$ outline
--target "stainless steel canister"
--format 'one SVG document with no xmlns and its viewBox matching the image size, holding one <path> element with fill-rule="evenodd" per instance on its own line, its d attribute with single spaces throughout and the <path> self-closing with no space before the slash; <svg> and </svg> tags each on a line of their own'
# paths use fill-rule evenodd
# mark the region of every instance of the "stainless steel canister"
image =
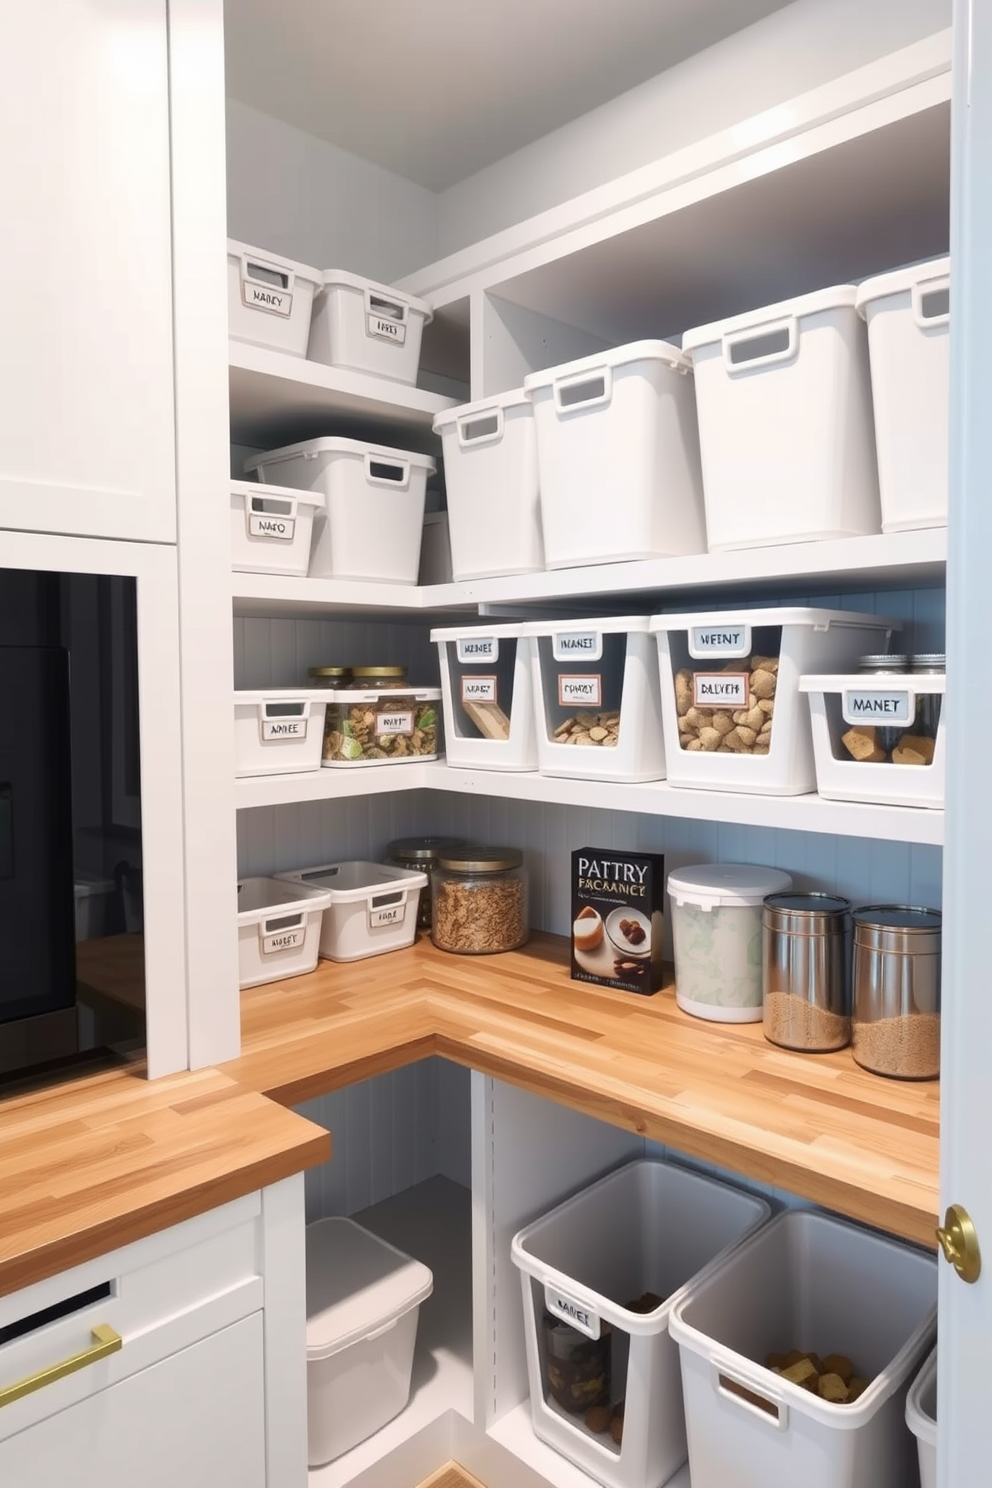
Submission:
<svg viewBox="0 0 992 1488">
<path fill-rule="evenodd" d="M 763 960 L 763 1030 L 769 1041 L 786 1048 L 818 1053 L 844 1047 L 850 1040 L 849 925 L 850 902 L 843 897 L 822 893 L 785 892 L 765 897 L 762 924 Z"/>
<path fill-rule="evenodd" d="M 854 995 L 853 1058 L 864 1068 L 889 1077 L 907 1079 L 936 1078 L 939 1070 L 942 915 L 937 910 L 896 905 L 863 907 L 854 913 Z"/>
</svg>

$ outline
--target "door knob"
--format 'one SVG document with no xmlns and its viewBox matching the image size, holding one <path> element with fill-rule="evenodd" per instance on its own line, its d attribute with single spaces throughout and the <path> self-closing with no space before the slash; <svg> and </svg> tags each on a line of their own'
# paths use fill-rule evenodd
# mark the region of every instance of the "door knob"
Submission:
<svg viewBox="0 0 992 1488">
<path fill-rule="evenodd" d="M 964 1282 L 976 1283 L 981 1271 L 981 1255 L 977 1232 L 969 1214 L 961 1205 L 953 1204 L 947 1208 L 943 1225 L 936 1228 L 936 1236 L 945 1257 Z"/>
</svg>

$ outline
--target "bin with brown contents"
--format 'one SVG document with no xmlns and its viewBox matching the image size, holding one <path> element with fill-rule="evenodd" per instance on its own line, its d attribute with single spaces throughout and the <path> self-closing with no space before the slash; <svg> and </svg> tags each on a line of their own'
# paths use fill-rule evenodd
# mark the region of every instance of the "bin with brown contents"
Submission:
<svg viewBox="0 0 992 1488">
<path fill-rule="evenodd" d="M 854 992 L 853 1057 L 859 1065 L 877 1074 L 904 1079 L 927 1079 L 939 1076 L 942 913 L 932 909 L 893 905 L 864 907 L 854 913 Z"/>
<path fill-rule="evenodd" d="M 512 950 L 526 942 L 529 932 L 527 878 L 521 851 L 514 848 L 467 846 L 446 852 L 439 857 L 433 884 L 432 941 L 440 949 L 462 954 L 489 954 Z"/>
<path fill-rule="evenodd" d="M 413 760 L 423 761 L 438 758 L 438 719 L 439 689 L 365 690 L 351 688 L 331 693 L 325 716 L 322 765 L 331 767 L 373 765 Z"/>
</svg>

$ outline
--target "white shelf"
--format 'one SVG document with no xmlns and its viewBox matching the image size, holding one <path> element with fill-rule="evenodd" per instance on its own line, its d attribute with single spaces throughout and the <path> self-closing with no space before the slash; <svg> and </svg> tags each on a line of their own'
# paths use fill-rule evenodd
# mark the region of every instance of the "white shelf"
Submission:
<svg viewBox="0 0 992 1488">
<path fill-rule="evenodd" d="M 316 771 L 292 775 L 245 778 L 236 782 L 236 804 L 239 809 L 307 801 L 331 800 L 417 789 L 426 789 L 493 798 L 647 814 L 926 845 L 943 845 L 944 812 L 924 809 L 827 801 L 816 795 L 779 797 L 673 788 L 663 781 L 640 784 L 619 784 L 547 777 L 531 772 L 518 773 L 450 768 L 443 760 L 424 764 Z"/>
<path fill-rule="evenodd" d="M 540 1440 L 533 1431 L 529 1401 L 524 1401 L 489 1429 L 488 1435 L 543 1477 L 552 1488 L 600 1488 L 594 1479 Z M 665 1488 L 691 1488 L 689 1470 L 686 1464 L 666 1483 Z"/>
<path fill-rule="evenodd" d="M 627 605 L 635 610 L 698 601 L 699 589 L 772 593 L 844 588 L 919 587 L 943 583 L 947 551 L 947 529 L 941 528 L 844 539 L 574 568 L 423 587 L 245 573 L 231 574 L 234 610 L 241 615 L 292 615 L 339 610 L 418 613 L 473 612 L 477 606 L 570 605 L 602 609 L 608 600 L 615 613 Z"/>
<path fill-rule="evenodd" d="M 408 447 L 426 452 L 437 447 L 432 425 L 435 414 L 456 405 L 455 400 L 403 384 L 344 369 L 335 368 L 234 340 L 229 343 L 231 442 L 268 449 L 299 440 L 339 433 L 393 444 L 400 436 Z"/>
</svg>

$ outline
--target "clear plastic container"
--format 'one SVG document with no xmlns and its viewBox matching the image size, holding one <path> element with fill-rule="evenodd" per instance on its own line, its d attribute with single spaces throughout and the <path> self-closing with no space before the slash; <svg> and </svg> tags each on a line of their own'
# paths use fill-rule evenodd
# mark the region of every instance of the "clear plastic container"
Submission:
<svg viewBox="0 0 992 1488">
<path fill-rule="evenodd" d="M 322 764 L 326 767 L 353 767 L 436 759 L 438 754 L 440 689 L 405 690 L 391 690 L 388 684 L 369 691 L 353 688 L 330 693 L 325 715 Z"/>
<path fill-rule="evenodd" d="M 706 864 L 692 866 L 670 873 L 668 879 L 673 937 L 677 1005 L 689 1014 L 713 1021 L 735 1023 L 762 1021 L 762 907 L 765 896 L 792 888 L 792 878 L 781 870 L 750 865 Z"/>
<path fill-rule="evenodd" d="M 433 878 L 440 855 L 465 846 L 465 840 L 446 836 L 421 836 L 394 840 L 387 845 L 383 857 L 384 864 L 408 870 L 415 869 L 425 873 L 427 880 L 426 886 L 421 890 L 418 909 L 417 928 L 430 931 L 432 920 Z"/>
<path fill-rule="evenodd" d="M 521 852 L 515 848 L 467 846 L 446 852 L 439 857 L 433 884 L 432 941 L 440 949 L 460 954 L 488 954 L 509 951 L 525 943 L 529 936 L 527 875 Z"/>
</svg>

